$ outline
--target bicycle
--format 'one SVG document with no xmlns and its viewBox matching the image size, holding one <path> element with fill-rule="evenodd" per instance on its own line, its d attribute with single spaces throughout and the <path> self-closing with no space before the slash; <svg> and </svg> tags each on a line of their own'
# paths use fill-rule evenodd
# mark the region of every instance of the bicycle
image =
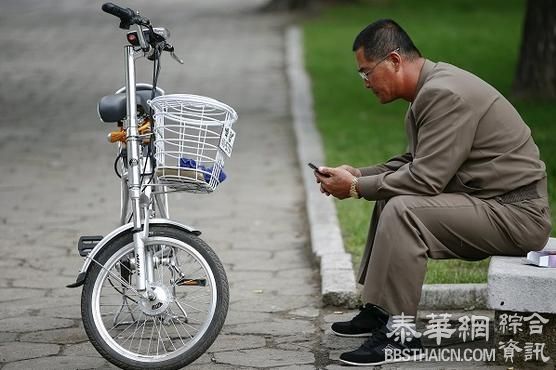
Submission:
<svg viewBox="0 0 556 370">
<path fill-rule="evenodd" d="M 169 219 L 167 193 L 175 191 L 210 193 L 226 178 L 223 169 L 225 158 L 231 155 L 235 135 L 232 126 L 239 116 L 232 108 L 214 99 L 199 96 L 178 94 L 168 95 L 157 85 L 161 55 L 166 52 L 183 65 L 169 41 L 169 30 L 152 26 L 149 20 L 130 8 L 122 8 L 111 3 L 104 3 L 101 10 L 120 18 L 120 28 L 129 30 L 132 25 L 135 29 L 126 33 L 128 44 L 124 46 L 126 86 L 103 98 L 98 102 L 98 114 L 103 122 L 118 124 L 119 130 L 109 133 L 109 141 L 118 144 L 118 153 L 113 167 L 121 180 L 121 199 L 120 226 L 105 236 L 81 236 L 78 245 L 78 251 L 85 261 L 72 288 L 82 286 L 81 311 L 85 331 L 96 350 L 110 362 L 122 368 L 133 369 L 141 368 L 176 369 L 191 363 L 207 350 L 217 337 L 224 323 L 229 303 L 229 289 L 225 271 L 216 253 L 199 237 L 201 231 Z M 153 62 L 152 84 L 135 83 L 135 61 L 142 56 Z"/>
</svg>

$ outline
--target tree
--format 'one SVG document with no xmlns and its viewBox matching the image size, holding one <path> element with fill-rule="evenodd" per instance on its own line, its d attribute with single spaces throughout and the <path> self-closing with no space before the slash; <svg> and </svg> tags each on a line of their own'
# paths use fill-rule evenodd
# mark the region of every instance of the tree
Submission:
<svg viewBox="0 0 556 370">
<path fill-rule="evenodd" d="M 556 0 L 528 0 L 526 7 L 519 61 L 513 87 L 514 94 L 518 97 L 552 99 L 556 99 Z"/>
</svg>

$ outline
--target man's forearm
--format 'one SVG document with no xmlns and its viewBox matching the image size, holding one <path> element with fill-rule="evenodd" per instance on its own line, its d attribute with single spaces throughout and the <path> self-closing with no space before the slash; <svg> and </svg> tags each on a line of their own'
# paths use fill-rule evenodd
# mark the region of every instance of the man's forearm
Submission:
<svg viewBox="0 0 556 370">
<path fill-rule="evenodd" d="M 404 165 L 412 161 L 412 157 L 411 153 L 405 153 L 405 154 L 391 158 L 385 163 L 373 166 L 368 167 L 358 168 L 361 173 L 361 177 L 368 176 L 377 175 L 385 172 L 392 171 L 396 171 Z"/>
</svg>

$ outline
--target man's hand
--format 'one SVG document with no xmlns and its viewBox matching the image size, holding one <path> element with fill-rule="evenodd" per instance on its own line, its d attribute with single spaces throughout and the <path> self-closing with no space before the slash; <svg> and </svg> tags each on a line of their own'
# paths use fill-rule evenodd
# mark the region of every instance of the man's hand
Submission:
<svg viewBox="0 0 556 370">
<path fill-rule="evenodd" d="M 345 164 L 340 166 L 339 167 L 339 168 L 347 170 L 349 173 L 356 177 L 361 177 L 362 174 L 361 174 L 360 170 L 349 165 Z"/>
<path fill-rule="evenodd" d="M 321 184 L 321 192 L 327 195 L 332 195 L 339 199 L 350 198 L 350 190 L 351 184 L 355 175 L 345 168 L 341 167 L 336 168 L 324 167 L 319 167 L 319 171 L 324 175 L 321 175 L 315 172 L 316 182 Z M 349 166 L 353 170 L 357 170 L 350 166 Z"/>
</svg>

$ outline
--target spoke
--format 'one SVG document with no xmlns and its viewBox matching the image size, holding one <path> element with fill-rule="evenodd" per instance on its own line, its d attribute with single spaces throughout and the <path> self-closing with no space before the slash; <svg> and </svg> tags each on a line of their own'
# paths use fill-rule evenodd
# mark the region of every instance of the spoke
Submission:
<svg viewBox="0 0 556 370">
<path fill-rule="evenodd" d="M 200 304 L 209 305 L 211 301 L 210 300 L 206 301 L 196 300 L 187 300 L 190 301 L 194 301 L 191 303 Z M 202 312 L 206 312 L 209 310 L 205 310 Z M 199 311 L 201 311 L 200 309 Z"/>
<path fill-rule="evenodd" d="M 196 311 L 201 312 L 208 312 L 205 310 L 206 311 L 197 308 L 193 306 L 186 303 L 182 303 L 186 306 Z M 181 306 L 181 304 L 180 304 L 177 299 L 175 302 L 179 305 L 177 306 Z M 186 313 L 185 312 L 182 307 L 179 308 Z"/>
<path fill-rule="evenodd" d="M 210 298 L 210 292 L 204 291 L 203 289 L 203 291 L 196 295 L 188 295 L 185 297 L 181 297 L 188 300 L 192 300 L 205 296 L 209 296 Z"/>
<path fill-rule="evenodd" d="M 190 318 L 188 318 L 187 323 L 190 324 L 194 324 L 201 325 L 202 323 L 202 321 L 197 320 Z"/>
<path fill-rule="evenodd" d="M 120 259 L 118 262 L 118 264 L 119 266 L 124 268 L 128 271 L 129 271 L 130 275 L 133 274 L 133 271 L 124 265 L 122 263 Z"/>
<path fill-rule="evenodd" d="M 149 341 L 149 345 L 147 351 L 147 355 L 149 354 L 152 341 L 154 332 L 154 327 L 155 327 L 153 323 L 153 325 L 151 331 L 151 336 Z M 152 321 L 154 322 L 154 320 Z"/>
<path fill-rule="evenodd" d="M 184 329 L 187 334 L 187 336 L 188 334 L 190 338 L 193 339 L 193 336 L 192 336 L 184 325 L 185 324 L 181 321 L 179 321 L 180 324 Z M 172 312 L 174 312 L 171 309 L 169 310 Z"/>
<path fill-rule="evenodd" d="M 172 339 L 168 333 L 162 321 L 161 322 L 160 324 L 162 328 L 166 334 L 167 337 L 172 345 L 174 349 L 175 352 L 177 349 L 174 344 Z"/>
<path fill-rule="evenodd" d="M 201 265 L 201 267 L 199 267 L 193 271 L 187 273 L 191 276 L 200 275 L 206 275 L 206 273 L 204 273 L 204 269 Z"/>
<path fill-rule="evenodd" d="M 183 345 L 185 345 L 185 343 L 179 331 L 174 322 L 174 318 L 172 316 L 171 320 L 172 324 L 176 330 L 176 332 Z"/>
<path fill-rule="evenodd" d="M 160 336 L 157 324 L 156 323 L 156 319 L 157 318 L 153 317 L 153 328 L 155 329 L 155 333 L 157 334 L 156 354 L 158 357 L 159 353 L 159 348 Z"/>
<path fill-rule="evenodd" d="M 140 312 L 140 308 L 137 306 L 133 308 L 132 308 L 128 305 L 127 307 L 129 308 L 128 312 L 126 314 L 128 315 L 131 320 L 135 321 L 137 320 L 134 320 L 133 315 L 134 312 Z M 124 322 L 126 320 L 120 320 L 119 322 L 115 323 L 114 324 L 108 331 L 110 332 L 110 330 Z M 107 312 L 106 314 L 102 314 L 103 316 L 106 315 L 112 315 L 116 313 L 114 312 Z M 121 305 L 110 305 L 113 306 L 117 306 L 121 307 Z"/>
<path fill-rule="evenodd" d="M 163 263 L 160 263 L 160 265 L 162 273 L 162 283 L 164 283 L 164 271 L 165 269 Z M 164 245 L 163 244 L 161 249 L 162 259 L 164 256 L 164 251 L 166 246 Z"/>
<path fill-rule="evenodd" d="M 94 259 L 90 259 L 94 262 L 102 269 L 106 271 L 123 285 L 127 288 L 134 292 L 137 296 L 141 298 L 142 297 L 135 288 L 134 288 L 129 284 L 119 277 L 105 267 Z"/>
<path fill-rule="evenodd" d="M 120 304 L 99 304 L 99 307 L 119 307 L 123 305 Z"/>
<path fill-rule="evenodd" d="M 197 332 L 200 330 L 194 327 L 188 323 L 183 323 L 183 325 L 187 325 L 191 329 Z"/>
<path fill-rule="evenodd" d="M 133 332 L 133 336 L 131 337 L 131 341 L 129 343 L 129 347 L 127 348 L 130 352 L 131 351 L 131 347 L 133 344 L 133 339 L 135 339 L 135 335 L 139 329 L 145 325 L 145 322 L 143 322 L 140 326 L 139 324 L 139 320 L 137 320 L 137 326 L 135 327 L 135 331 Z M 123 348 L 125 342 L 121 344 Z"/>
<path fill-rule="evenodd" d="M 195 337 L 188 331 L 183 322 L 180 322 L 180 324 L 184 329 L 187 334 L 192 339 Z"/>
<path fill-rule="evenodd" d="M 142 328 L 141 335 L 138 347 L 138 352 L 140 351 L 143 338 L 144 332 L 146 327 L 146 323 L 148 319 L 148 318 L 145 314 L 145 319 L 142 325 Z"/>
<path fill-rule="evenodd" d="M 156 325 L 158 335 L 157 338 L 157 355 L 159 355 L 158 349 L 160 345 L 161 342 L 162 344 L 162 348 L 166 353 L 168 352 L 165 347 L 164 344 L 164 343 L 161 339 L 161 334 L 160 327 L 161 323 L 158 324 L 160 325 Z M 155 320 L 159 319 L 157 317 L 153 319 L 153 323 L 157 321 Z"/>
<path fill-rule="evenodd" d="M 156 329 L 157 337 L 156 354 L 158 357 L 159 353 L 159 343 L 160 337 L 157 325 L 156 324 L 156 319 L 157 318 L 153 317 L 153 329 L 154 327 Z"/>
<path fill-rule="evenodd" d="M 127 306 L 129 309 L 127 313 L 125 314 L 129 315 L 131 320 L 134 320 L 133 315 L 133 313 L 138 312 L 140 312 L 140 308 L 137 306 L 136 306 L 133 308 L 131 308 L 128 304 Z M 106 307 L 111 306 L 115 306 L 120 307 L 123 305 L 100 305 L 101 307 L 106 306 Z M 115 324 L 114 325 L 113 327 L 119 325 L 123 320 Z M 114 314 L 117 312 L 108 312 L 105 314 Z"/>
<path fill-rule="evenodd" d="M 127 326 L 123 331 L 116 335 L 116 336 L 121 335 L 127 331 L 131 326 L 135 324 L 135 322 L 133 322 Z M 119 323 L 117 324 L 116 324 L 111 328 L 108 331 L 109 335 L 113 329 L 117 328 Z M 124 321 L 119 322 L 121 323 Z"/>
<path fill-rule="evenodd" d="M 134 323 L 136 323 L 136 327 L 134 331 L 131 336 L 128 336 L 128 337 L 125 341 L 121 343 L 122 348 L 126 342 L 131 338 L 130 345 L 129 344 L 129 349 L 131 349 L 132 343 L 135 336 L 140 326 L 139 325 L 139 320 L 138 320 Z"/>
<path fill-rule="evenodd" d="M 135 321 L 134 312 L 139 308 L 136 301 L 124 295 L 120 304 L 120 306 L 112 321 L 115 326 L 117 322 L 120 317 L 120 315 L 125 314 L 124 309 L 125 308 L 127 312 L 130 316 L 131 321 Z M 128 298 L 136 304 L 136 306 L 132 307 L 130 305 L 128 301 Z"/>
<path fill-rule="evenodd" d="M 185 311 L 183 307 L 176 298 L 175 301 L 174 301 L 185 317 L 188 318 L 187 312 Z"/>
</svg>

